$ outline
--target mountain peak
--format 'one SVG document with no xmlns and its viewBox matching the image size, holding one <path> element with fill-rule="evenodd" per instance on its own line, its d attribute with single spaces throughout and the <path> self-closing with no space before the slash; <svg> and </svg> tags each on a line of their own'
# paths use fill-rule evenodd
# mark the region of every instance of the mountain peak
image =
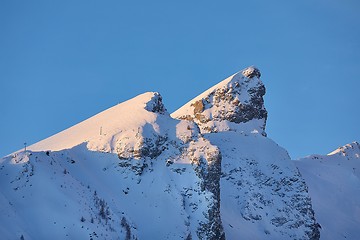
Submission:
<svg viewBox="0 0 360 240">
<path fill-rule="evenodd" d="M 264 106 L 264 102 L 263 97 L 265 93 L 265 87 L 260 79 L 261 74 L 258 68 L 251 66 L 229 77 L 193 99 L 172 114 L 173 117 L 180 119 L 194 120 L 199 126 L 202 133 L 227 131 L 252 132 L 258 132 L 266 136 L 265 129 L 267 116 L 267 112 Z"/>
<path fill-rule="evenodd" d="M 167 111 L 164 105 L 163 106 L 162 97 L 159 92 L 150 92 L 146 94 L 148 94 L 152 97 L 150 99 L 146 104 L 145 109 L 151 112 L 163 114 L 167 113 Z"/>
<path fill-rule="evenodd" d="M 115 141 L 119 135 L 122 135 L 130 129 L 135 131 L 147 124 L 155 124 L 159 116 L 170 118 L 168 112 L 163 104 L 161 95 L 157 92 L 146 92 L 135 97 L 129 100 L 116 105 L 93 116 L 67 129 L 33 145 L 29 147 L 29 150 L 38 151 L 50 150 L 55 151 L 74 147 L 75 146 L 87 142 L 90 149 L 109 151 L 111 152 L 115 150 L 114 147 Z"/>
<path fill-rule="evenodd" d="M 243 76 L 250 78 L 251 78 L 255 77 L 260 78 L 261 76 L 260 70 L 254 66 L 251 66 L 247 68 L 242 71 Z"/>
<path fill-rule="evenodd" d="M 349 157 L 360 158 L 360 145 L 357 141 L 350 143 L 343 146 L 328 154 L 329 155 L 339 155 Z"/>
</svg>

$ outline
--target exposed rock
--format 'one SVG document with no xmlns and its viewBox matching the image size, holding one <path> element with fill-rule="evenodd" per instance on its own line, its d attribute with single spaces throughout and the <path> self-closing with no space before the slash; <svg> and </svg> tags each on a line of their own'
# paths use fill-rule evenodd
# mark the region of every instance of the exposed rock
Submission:
<svg viewBox="0 0 360 240">
<path fill-rule="evenodd" d="M 267 117 L 267 112 L 264 106 L 264 102 L 263 97 L 266 91 L 264 86 L 259 78 L 261 75 L 259 70 L 254 67 L 250 67 L 225 80 L 213 88 L 202 94 L 200 99 L 194 99 L 193 102 L 174 113 L 173 116 L 181 119 L 194 120 L 199 126 L 202 133 L 225 131 L 239 129 L 239 131 L 250 131 L 255 130 L 266 136 L 265 128 Z M 250 123 L 252 130 L 244 125 L 253 120 L 254 123 Z"/>
<path fill-rule="evenodd" d="M 150 101 L 146 104 L 145 109 L 151 112 L 163 114 L 167 112 L 167 111 L 162 101 L 162 97 L 159 93 L 155 92 L 154 95 Z"/>
<path fill-rule="evenodd" d="M 334 151 L 327 155 L 334 155 L 336 154 L 347 157 L 348 158 L 360 158 L 359 154 L 358 153 L 360 150 L 360 145 L 357 141 L 350 143 L 351 144 L 347 144 L 344 146 L 340 147 Z"/>
<path fill-rule="evenodd" d="M 242 73 L 245 77 L 251 78 L 255 77 L 260 78 L 261 76 L 260 70 L 253 66 L 252 66 L 250 67 L 249 67 L 243 70 Z"/>
<path fill-rule="evenodd" d="M 199 239 L 221 240 L 225 239 L 225 233 L 224 233 L 220 215 L 220 187 L 221 165 L 221 154 L 219 150 L 216 146 L 212 146 L 206 139 L 203 138 L 198 141 L 203 142 L 201 141 L 207 142 L 207 145 L 200 147 L 196 144 L 190 146 L 188 152 L 190 153 L 189 157 L 194 167 L 197 174 L 201 180 L 201 191 L 206 191 L 211 193 L 211 197 L 212 198 L 208 197 L 208 207 L 207 211 L 203 213 L 207 221 L 199 223 L 201 224 L 197 232 Z"/>
<path fill-rule="evenodd" d="M 197 115 L 195 114 L 203 112 L 204 108 L 203 100 L 198 100 L 200 101 L 197 101 L 190 106 L 193 106 L 194 108 L 194 114 Z"/>
<path fill-rule="evenodd" d="M 152 138 L 148 137 L 139 136 L 135 145 L 134 145 L 127 141 L 127 137 L 119 141 L 116 148 L 117 153 L 120 159 L 128 159 L 133 158 L 138 159 L 148 157 L 153 159 L 159 156 L 166 147 L 164 145 L 168 137 L 155 134 L 154 133 Z"/>
</svg>

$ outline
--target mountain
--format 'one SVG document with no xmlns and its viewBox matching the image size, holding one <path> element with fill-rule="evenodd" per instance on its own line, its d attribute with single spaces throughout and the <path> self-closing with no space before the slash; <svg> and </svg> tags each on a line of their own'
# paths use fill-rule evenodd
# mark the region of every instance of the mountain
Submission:
<svg viewBox="0 0 360 240">
<path fill-rule="evenodd" d="M 3 239 L 194 239 L 316 239 L 344 234 L 331 225 L 331 213 L 320 206 L 322 199 L 332 207 L 340 207 L 338 202 L 324 199 L 328 190 L 336 190 L 336 181 L 329 181 L 326 190 L 317 193 L 313 188 L 324 183 L 316 175 L 312 175 L 308 167 L 321 168 L 313 157 L 292 161 L 287 152 L 266 136 L 267 113 L 263 99 L 265 88 L 260 78 L 262 73 L 255 67 L 249 67 L 231 76 L 198 96 L 170 115 L 159 93 L 148 92 L 106 110 L 66 130 L 28 147 L 27 151 L 20 150 L 0 160 L 0 233 Z M 347 211 L 333 211 L 344 220 L 351 221 L 349 239 L 359 233 L 353 226 L 359 223 L 354 207 L 359 210 L 356 197 L 347 206 Z M 333 168 L 333 172 L 348 177 L 342 182 L 346 187 L 348 196 L 352 196 L 350 190 L 358 193 L 358 175 L 348 176 L 349 166 L 344 171 Z M 360 150 L 351 151 L 352 163 L 351 167 L 356 168 Z M 332 155 L 343 158 L 341 151 Z M 354 214 L 348 218 L 345 213 Z"/>
<path fill-rule="evenodd" d="M 312 155 L 295 161 L 296 165 L 299 169 L 302 175 L 307 182 L 316 218 L 321 225 L 321 233 L 322 239 L 358 239 L 360 235 L 359 225 L 360 227 L 360 143 L 354 142 L 337 149 L 325 156 L 319 155 Z"/>
</svg>

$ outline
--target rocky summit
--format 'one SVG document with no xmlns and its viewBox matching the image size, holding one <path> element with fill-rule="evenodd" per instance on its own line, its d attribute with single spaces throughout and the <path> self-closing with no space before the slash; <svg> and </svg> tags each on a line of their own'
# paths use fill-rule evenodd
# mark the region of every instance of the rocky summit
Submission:
<svg viewBox="0 0 360 240">
<path fill-rule="evenodd" d="M 338 233 L 331 226 L 318 202 L 325 193 L 313 194 L 323 179 L 314 177 L 307 167 L 324 164 L 304 159 L 296 161 L 291 160 L 287 152 L 266 136 L 265 130 L 267 114 L 264 104 L 265 87 L 260 78 L 262 73 L 255 67 L 249 67 L 231 76 L 198 96 L 170 115 L 159 92 L 148 92 L 112 107 L 74 126 L 31 146 L 26 151 L 20 150 L 0 160 L 0 233 L 3 239 L 207 239 L 318 239 L 322 236 L 357 236 L 360 230 L 344 226 Z M 359 145 L 354 143 L 338 149 L 328 161 L 341 161 L 347 156 L 352 165 L 343 169 L 344 177 L 352 170 L 353 177 L 346 183 L 359 184 L 358 165 Z M 332 182 L 326 190 L 335 190 L 339 186 Z M 360 207 L 358 201 L 349 203 L 349 208 Z M 353 224 L 360 223 L 357 217 L 349 217 Z M 336 201 L 330 201 L 328 207 L 338 207 Z M 359 193 L 357 185 L 352 190 Z M 316 202 L 311 197 L 316 195 Z"/>
<path fill-rule="evenodd" d="M 265 128 L 267 117 L 267 112 L 264 106 L 263 96 L 265 95 L 265 88 L 260 78 L 260 71 L 254 67 L 250 67 L 233 75 L 192 100 L 171 115 L 176 118 L 191 120 L 197 123 L 200 128 L 202 133 L 206 133 L 224 131 L 240 131 L 238 132 L 258 131 L 266 137 Z"/>
</svg>

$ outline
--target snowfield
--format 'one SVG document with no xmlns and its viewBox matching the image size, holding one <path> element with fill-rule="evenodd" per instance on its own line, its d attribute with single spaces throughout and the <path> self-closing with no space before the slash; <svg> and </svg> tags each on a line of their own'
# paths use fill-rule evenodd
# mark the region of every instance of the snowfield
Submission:
<svg viewBox="0 0 360 240">
<path fill-rule="evenodd" d="M 339 148 L 326 156 L 318 155 L 312 155 L 295 161 L 296 164 L 309 187 L 309 192 L 312 199 L 312 203 L 315 211 L 315 216 L 321 226 L 321 239 L 358 239 L 360 235 L 360 147 L 359 143 L 355 142 Z"/>
</svg>

